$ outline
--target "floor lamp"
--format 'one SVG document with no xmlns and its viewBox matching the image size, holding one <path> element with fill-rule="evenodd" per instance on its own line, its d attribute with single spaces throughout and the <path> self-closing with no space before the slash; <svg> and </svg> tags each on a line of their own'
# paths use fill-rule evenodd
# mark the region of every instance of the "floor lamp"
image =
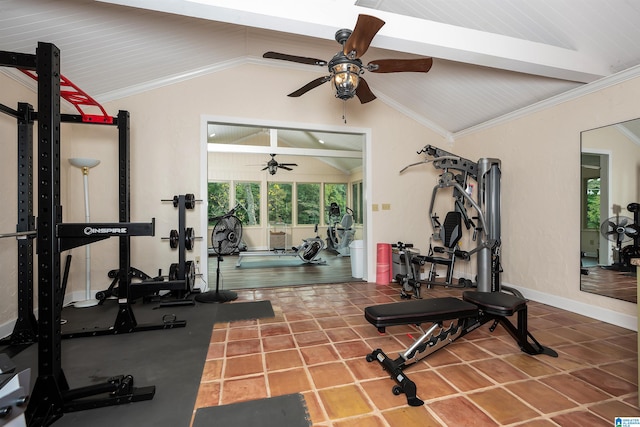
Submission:
<svg viewBox="0 0 640 427">
<path fill-rule="evenodd" d="M 85 223 L 90 223 L 89 196 L 89 190 L 88 181 L 89 169 L 97 166 L 100 162 L 99 160 L 86 158 L 70 158 L 69 163 L 73 166 L 80 168 L 83 174 L 84 188 L 85 221 Z M 88 243 L 85 247 L 86 251 L 86 265 L 85 269 L 86 279 L 86 296 L 84 301 L 79 301 L 74 303 L 74 307 L 80 308 L 91 307 L 98 304 L 98 300 L 92 298 L 91 291 L 91 271 L 90 250 L 90 246 Z"/>
</svg>

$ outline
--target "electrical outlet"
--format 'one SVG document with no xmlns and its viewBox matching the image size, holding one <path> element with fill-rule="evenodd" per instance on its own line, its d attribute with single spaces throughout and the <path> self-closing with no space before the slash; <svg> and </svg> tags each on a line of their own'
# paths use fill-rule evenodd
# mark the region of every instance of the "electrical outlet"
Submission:
<svg viewBox="0 0 640 427">
<path fill-rule="evenodd" d="M 195 258 L 195 267 L 196 271 L 199 271 L 200 267 L 200 258 L 201 257 L 197 256 Z"/>
</svg>

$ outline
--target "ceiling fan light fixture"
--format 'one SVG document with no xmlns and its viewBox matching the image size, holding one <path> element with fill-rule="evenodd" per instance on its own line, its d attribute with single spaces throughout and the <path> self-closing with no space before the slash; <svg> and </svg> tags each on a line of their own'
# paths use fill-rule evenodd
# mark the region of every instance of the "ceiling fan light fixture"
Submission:
<svg viewBox="0 0 640 427">
<path fill-rule="evenodd" d="M 351 62 L 341 62 L 330 66 L 331 80 L 331 84 L 337 98 L 344 100 L 350 99 L 354 97 L 360 80 L 359 76 L 361 72 L 361 68 L 358 64 Z"/>
</svg>

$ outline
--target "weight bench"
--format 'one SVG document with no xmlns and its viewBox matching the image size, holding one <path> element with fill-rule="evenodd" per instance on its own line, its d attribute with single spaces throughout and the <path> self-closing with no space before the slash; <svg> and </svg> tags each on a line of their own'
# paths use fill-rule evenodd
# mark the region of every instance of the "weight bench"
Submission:
<svg viewBox="0 0 640 427">
<path fill-rule="evenodd" d="M 395 359 L 390 359 L 380 348 L 365 356 L 368 362 L 378 361 L 397 383 L 391 390 L 394 395 L 405 393 L 409 406 L 419 406 L 424 403 L 417 395 L 417 386 L 403 373 L 405 369 L 452 342 L 493 319 L 490 331 L 494 331 L 498 324 L 502 324 L 511 336 L 516 340 L 522 351 L 532 355 L 541 354 L 557 357 L 556 352 L 539 344 L 527 329 L 527 308 L 525 299 L 501 292 L 487 292 L 465 291 L 462 299 L 450 297 L 405 301 L 366 307 L 364 313 L 366 320 L 376 327 L 383 334 L 388 326 L 413 325 L 423 334 Z M 517 314 L 517 326 L 513 325 L 507 317 Z M 422 327 L 422 323 L 432 323 L 426 331 Z"/>
</svg>

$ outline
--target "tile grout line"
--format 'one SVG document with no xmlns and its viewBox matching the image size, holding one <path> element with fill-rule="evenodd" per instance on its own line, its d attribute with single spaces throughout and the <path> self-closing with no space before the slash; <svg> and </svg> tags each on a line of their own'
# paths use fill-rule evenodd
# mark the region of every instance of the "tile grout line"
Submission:
<svg viewBox="0 0 640 427">
<path fill-rule="evenodd" d="M 480 348 L 494 356 L 483 359 L 475 359 L 471 361 L 461 360 L 460 365 L 464 364 L 468 366 L 484 378 L 490 381 L 494 386 L 484 388 L 473 389 L 473 392 L 480 392 L 485 389 L 501 388 L 518 400 L 540 414 L 536 419 L 543 419 L 553 422 L 552 418 L 561 415 L 584 410 L 593 415 L 602 418 L 599 414 L 589 410 L 589 406 L 610 402 L 619 402 L 626 405 L 628 400 L 633 397 L 633 393 L 626 393 L 616 396 L 596 387 L 600 391 L 610 396 L 609 399 L 581 404 L 577 401 L 543 382 L 541 380 L 552 377 L 557 374 L 550 374 L 534 376 L 526 372 L 516 365 L 512 365 L 508 360 L 503 360 L 513 354 L 496 354 L 485 348 Z M 537 410 L 533 405 L 509 390 L 505 386 L 528 381 L 535 381 L 557 392 L 577 406 L 564 410 L 553 412 L 547 414 Z M 515 381 L 499 383 L 471 364 L 480 360 L 487 360 L 494 359 L 497 357 L 524 374 L 526 378 Z M 332 348 L 339 357 L 340 362 L 345 366 L 352 377 L 360 392 L 365 398 L 369 406 L 375 409 L 365 415 L 380 416 L 385 425 L 388 424 L 381 410 L 375 404 L 371 397 L 363 387 L 363 383 L 376 380 L 367 378 L 359 379 L 345 361 L 352 359 L 345 359 L 337 349 L 336 344 L 326 332 L 314 314 L 314 322 L 327 337 Z M 302 352 L 302 348 L 297 341 L 291 328 L 291 324 L 279 305 L 278 307 L 282 316 L 283 322 L 287 324 L 298 355 L 304 367 L 307 379 L 310 383 L 313 393 L 326 419 L 327 427 L 332 427 L 334 423 L 329 417 L 313 378 Z M 610 371 L 603 369 L 609 362 L 596 363 L 588 362 L 587 367 L 581 366 L 569 369 L 559 368 L 560 373 L 569 375 L 580 370 L 589 368 L 598 369 L 605 374 L 629 383 L 628 379 L 620 376 L 614 371 Z M 455 396 L 465 397 L 470 392 L 463 392 L 440 373 L 441 367 L 449 365 L 434 365 L 427 363 L 425 358 L 425 370 L 432 371 L 458 392 L 451 395 L 442 396 L 429 401 L 438 401 Z M 361 342 L 368 347 L 367 339 L 374 339 L 363 336 L 357 329 L 359 325 L 346 322 L 346 317 L 355 317 L 355 315 L 342 314 L 338 311 L 334 310 L 354 331 L 358 339 L 343 341 L 347 342 Z M 259 327 L 259 334 L 262 363 L 268 395 L 272 395 L 267 373 L 266 356 L 261 328 Z M 225 379 L 226 359 L 227 345 L 229 341 L 229 325 L 227 325 L 224 347 L 224 359 L 222 369 L 219 405 L 222 401 L 222 384 Z M 609 334 L 609 344 L 624 350 L 628 350 L 627 346 L 610 341 L 616 339 L 620 340 L 631 337 L 630 333 Z M 559 349 L 577 346 L 588 349 L 588 341 L 570 341 L 558 347 Z M 358 300 L 371 299 L 375 300 L 377 296 L 372 296 L 368 292 L 359 292 Z M 504 341 L 500 335 L 489 335 L 480 339 L 486 341 L 497 339 Z M 543 318 L 548 315 L 559 316 L 556 312 L 550 309 L 547 313 L 535 317 Z M 363 304 L 356 305 L 352 301 L 348 307 L 353 307 L 361 312 Z M 358 416 L 334 420 L 338 422 L 356 420 Z M 472 401 L 470 401 L 473 405 L 481 410 L 491 419 L 495 421 L 493 417 Z M 326 298 L 325 293 L 315 293 L 310 297 L 317 298 Z M 615 359 L 616 363 L 624 363 L 633 359 L 629 357 L 624 359 Z M 427 407 L 428 412 L 439 421 L 443 421 L 431 410 Z M 569 359 L 576 360 L 576 356 L 569 354 L 563 354 Z M 520 421 L 509 424 L 508 426 L 525 425 Z M 478 346 L 475 340 L 468 340 L 471 345 Z M 541 328 L 541 330 L 551 333 L 549 328 Z M 541 361 L 544 365 L 554 368 L 553 366 Z M 573 377 L 577 380 L 584 382 L 580 377 Z M 386 299 L 389 295 L 385 293 L 381 293 Z M 391 336 L 397 341 L 401 343 L 396 336 Z M 602 327 L 605 331 L 610 328 Z M 561 340 L 567 338 L 559 336 Z M 326 425 L 322 421 L 319 425 Z M 575 322 L 581 322 L 580 318 Z M 581 331 L 576 329 L 577 333 Z"/>
</svg>

